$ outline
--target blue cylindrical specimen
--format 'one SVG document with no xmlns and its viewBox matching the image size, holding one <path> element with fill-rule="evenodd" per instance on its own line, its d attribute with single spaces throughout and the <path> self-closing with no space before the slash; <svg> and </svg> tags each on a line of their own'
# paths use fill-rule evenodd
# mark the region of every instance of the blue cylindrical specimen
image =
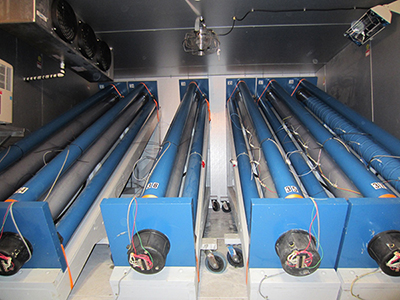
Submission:
<svg viewBox="0 0 400 300">
<path fill-rule="evenodd" d="M 373 139 L 374 139 L 387 149 L 392 155 L 400 156 L 400 140 L 395 137 L 386 131 L 367 119 L 362 116 L 336 99 L 321 90 L 306 80 L 301 80 L 300 86 L 305 88 L 306 90 L 310 92 L 332 108 L 344 116 L 358 127 L 363 131 L 371 135 Z"/>
<path fill-rule="evenodd" d="M 144 91 L 144 86 L 140 85 L 112 108 L 87 129 L 62 152 L 43 168 L 31 179 L 15 192 L 10 198 L 19 201 L 36 201 L 43 193 L 54 185 L 58 179 L 82 154 L 111 123 L 118 117 L 121 112 L 139 98 L 138 95 Z"/>
<path fill-rule="evenodd" d="M 286 152 L 288 157 L 292 163 L 301 181 L 308 193 L 311 197 L 320 198 L 327 198 L 328 196 L 322 187 L 320 183 L 314 175 L 312 171 L 295 145 L 271 109 L 269 103 L 265 103 L 265 100 L 262 98 L 259 103 L 261 107 L 264 114 L 268 120 L 274 131 L 280 141 L 282 146 Z"/>
<path fill-rule="evenodd" d="M 131 145 L 138 132 L 139 132 L 145 122 L 155 109 L 155 102 L 149 101 L 142 109 L 132 123 L 129 130 L 118 144 L 99 170 L 87 186 L 77 198 L 65 214 L 56 225 L 56 229 L 63 239 L 63 245 L 67 245 L 74 232 L 101 191 L 109 179 L 112 173 Z"/>
<path fill-rule="evenodd" d="M 182 197 L 189 197 L 193 199 L 194 214 L 196 217 L 197 207 L 197 203 L 199 190 L 200 176 L 202 166 L 203 158 L 208 153 L 203 153 L 204 129 L 207 116 L 207 104 L 204 100 L 199 110 L 194 134 L 187 167 L 186 176 L 183 189 Z"/>
<path fill-rule="evenodd" d="M 142 197 L 147 198 L 151 198 L 164 197 L 167 189 L 169 180 L 172 170 L 180 142 L 181 138 L 181 134 L 186 122 L 191 105 L 195 102 L 196 96 L 196 85 L 192 82 L 188 87 L 165 137 L 159 154 L 156 159 L 156 162 L 153 168 Z"/>
<path fill-rule="evenodd" d="M 370 165 L 400 192 L 400 162 L 397 158 L 393 158 L 392 155 L 367 135 L 345 118 L 325 104 L 315 96 L 309 96 L 307 92 L 300 90 L 296 96 L 315 114 L 324 122 L 342 139 Z"/>
<path fill-rule="evenodd" d="M 258 193 L 254 175 L 252 173 L 252 169 L 249 156 L 247 150 L 241 127 L 240 119 L 238 113 L 235 101 L 232 99 L 227 103 L 233 137 L 233 140 L 235 148 L 236 156 L 237 166 L 239 170 L 239 174 L 245 209 L 246 217 L 248 226 L 250 226 L 251 216 L 251 198 L 260 198 Z"/>
<path fill-rule="evenodd" d="M 239 84 L 239 89 L 252 120 L 269 169 L 278 194 L 279 198 L 303 198 L 303 196 L 298 185 L 284 160 L 262 115 L 253 99 L 245 82 L 241 81 Z"/>
<path fill-rule="evenodd" d="M 333 135 L 318 122 L 299 102 L 294 99 L 275 81 L 271 81 L 270 84 L 273 90 L 280 99 L 285 102 L 288 107 L 307 128 L 315 138 L 325 149 L 356 186 L 362 194 L 366 197 L 376 198 L 381 197 L 395 197 L 380 181 L 377 177 L 367 170 L 363 164 L 352 154 L 349 152 L 343 144 L 335 139 Z"/>
<path fill-rule="evenodd" d="M 72 108 L 57 118 L 43 126 L 26 137 L 17 142 L 6 149 L 0 152 L 0 172 L 5 169 L 19 159 L 36 146 L 47 139 L 50 136 L 91 106 L 103 99 L 114 90 L 114 87 L 110 85 Z M 115 85 L 124 95 L 126 92 L 126 84 L 119 83 Z"/>
</svg>

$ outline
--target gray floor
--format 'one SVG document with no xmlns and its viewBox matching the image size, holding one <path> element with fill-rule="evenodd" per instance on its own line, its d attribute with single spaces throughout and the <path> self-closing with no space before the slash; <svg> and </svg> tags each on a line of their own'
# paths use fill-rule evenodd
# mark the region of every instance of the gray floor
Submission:
<svg viewBox="0 0 400 300">
<path fill-rule="evenodd" d="M 108 244 L 98 244 L 94 248 L 71 293 L 67 300 L 77 300 L 114 299 L 109 281 L 113 267 L 110 250 Z M 245 283 L 245 268 L 235 268 L 227 263 L 226 270 L 220 274 L 213 273 L 206 269 L 205 264 L 205 257 L 203 253 L 200 259 L 201 264 L 200 271 L 199 300 L 224 299 L 228 299 L 243 300 L 247 299 L 247 291 Z M 218 252 L 226 258 L 227 248 L 224 242 L 224 233 L 235 233 L 237 230 L 231 214 L 220 211 L 215 212 L 210 208 L 206 225 L 204 236 L 217 239 L 218 248 Z"/>
<path fill-rule="evenodd" d="M 104 244 L 97 244 L 94 248 L 71 293 L 67 300 L 81 300 L 110 299 L 114 299 L 111 287 L 109 281 L 114 266 L 111 257 L 111 253 L 108 245 Z"/>
</svg>

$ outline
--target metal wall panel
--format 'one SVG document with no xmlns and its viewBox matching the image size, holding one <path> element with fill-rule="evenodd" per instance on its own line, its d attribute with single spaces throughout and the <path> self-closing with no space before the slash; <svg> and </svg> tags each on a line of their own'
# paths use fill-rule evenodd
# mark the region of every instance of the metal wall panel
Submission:
<svg viewBox="0 0 400 300">
<path fill-rule="evenodd" d="M 0 29 L 0 38 L 2 45 L 6 45 L 6 47 L 0 47 L 0 57 L 9 63 L 14 67 L 13 126 L 28 128 L 28 131 L 33 131 L 55 118 L 81 101 L 87 98 L 98 90 L 97 83 L 89 83 L 84 79 L 69 70 L 66 70 L 66 75 L 62 78 L 38 81 L 24 82 L 22 77 L 58 73 L 60 65 L 58 61 L 43 55 L 38 51 L 20 40 L 5 32 Z"/>
</svg>

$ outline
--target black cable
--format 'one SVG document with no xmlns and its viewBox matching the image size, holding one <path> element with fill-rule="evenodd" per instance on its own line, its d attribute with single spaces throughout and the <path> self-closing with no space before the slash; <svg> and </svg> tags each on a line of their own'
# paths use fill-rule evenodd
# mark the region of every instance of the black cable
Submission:
<svg viewBox="0 0 400 300">
<path fill-rule="evenodd" d="M 285 9 L 281 10 L 259 9 L 252 9 L 246 12 L 243 17 L 239 18 L 235 16 L 232 18 L 233 22 L 231 27 L 227 32 L 222 34 L 218 34 L 218 36 L 225 36 L 231 33 L 233 30 L 235 26 L 236 21 L 242 21 L 251 13 L 257 12 L 270 13 L 282 13 L 303 12 L 323 12 L 340 11 L 357 10 L 361 10 L 370 9 L 370 7 L 348 7 L 346 8 L 337 8 L 319 9 L 313 8 L 309 9 L 305 8 L 299 9 Z"/>
</svg>

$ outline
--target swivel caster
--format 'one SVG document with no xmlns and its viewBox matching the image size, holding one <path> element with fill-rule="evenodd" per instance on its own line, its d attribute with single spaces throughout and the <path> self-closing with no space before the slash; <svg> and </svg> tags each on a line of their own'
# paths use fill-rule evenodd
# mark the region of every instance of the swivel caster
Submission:
<svg viewBox="0 0 400 300">
<path fill-rule="evenodd" d="M 244 266 L 242 250 L 231 245 L 228 246 L 227 258 L 228 262 L 234 267 L 236 268 L 240 268 Z"/>
<path fill-rule="evenodd" d="M 205 251 L 206 257 L 206 262 L 205 260 L 206 267 L 210 272 L 217 273 L 219 274 L 225 271 L 227 265 L 226 262 L 225 258 L 220 254 L 219 253 L 214 251 L 207 250 Z"/>
</svg>

